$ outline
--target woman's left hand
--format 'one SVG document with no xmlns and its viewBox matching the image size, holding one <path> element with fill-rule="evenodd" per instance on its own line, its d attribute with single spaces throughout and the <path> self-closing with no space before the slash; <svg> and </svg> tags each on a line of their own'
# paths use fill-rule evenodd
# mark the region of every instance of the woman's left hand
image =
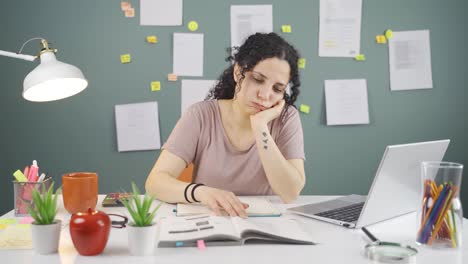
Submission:
<svg viewBox="0 0 468 264">
<path fill-rule="evenodd" d="M 285 101 L 283 98 L 282 100 L 272 107 L 268 109 L 266 109 L 255 114 L 250 116 L 250 119 L 252 127 L 262 126 L 266 126 L 270 121 L 280 116 L 281 113 L 285 105 Z"/>
</svg>

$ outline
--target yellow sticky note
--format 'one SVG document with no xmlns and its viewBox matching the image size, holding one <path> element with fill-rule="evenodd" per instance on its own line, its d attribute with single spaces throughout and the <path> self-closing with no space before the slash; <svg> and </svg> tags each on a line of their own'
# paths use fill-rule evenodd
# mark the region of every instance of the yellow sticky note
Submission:
<svg viewBox="0 0 468 264">
<path fill-rule="evenodd" d="M 154 81 L 152 82 L 151 83 L 151 91 L 159 91 L 161 87 L 160 82 L 161 81 Z"/>
<path fill-rule="evenodd" d="M 121 2 L 121 10 L 124 11 L 129 10 L 127 9 L 131 8 L 131 4 L 128 2 Z"/>
<path fill-rule="evenodd" d="M 0 224 L 6 225 L 15 224 L 17 223 L 17 219 L 9 218 L 2 218 L 4 219 L 0 219 Z"/>
<path fill-rule="evenodd" d="M 298 67 L 303 69 L 304 68 L 306 67 L 306 59 L 304 58 L 299 58 L 298 63 Z"/>
<path fill-rule="evenodd" d="M 177 75 L 172 73 L 170 74 L 168 74 L 168 81 L 177 81 Z"/>
<path fill-rule="evenodd" d="M 355 58 L 355 60 L 360 61 L 365 61 L 366 59 L 364 54 L 358 54 Z"/>
<path fill-rule="evenodd" d="M 387 39 L 391 39 L 393 36 L 393 31 L 389 29 L 388 28 L 385 32 L 385 36 Z"/>
<path fill-rule="evenodd" d="M 4 229 L 8 227 L 8 225 L 2 224 L 0 224 L 0 230 Z"/>
<path fill-rule="evenodd" d="M 198 28 L 198 23 L 195 21 L 190 21 L 188 24 L 188 29 L 191 31 L 196 31 Z"/>
<path fill-rule="evenodd" d="M 134 17 L 135 13 L 134 8 L 130 8 L 124 11 L 125 13 L 125 17 L 132 18 L 130 17 Z"/>
<path fill-rule="evenodd" d="M 376 38 L 376 42 L 379 44 L 386 44 L 387 42 L 386 37 L 383 35 L 377 35 Z"/>
<path fill-rule="evenodd" d="M 129 54 L 122 54 L 120 57 L 121 63 L 130 63 L 131 61 L 131 55 Z"/>
<path fill-rule="evenodd" d="M 154 35 L 150 35 L 152 36 L 147 36 L 146 41 L 149 43 L 157 43 L 157 37 Z"/>
<path fill-rule="evenodd" d="M 282 25 L 281 28 L 283 33 L 290 33 L 292 32 L 291 25 Z"/>
<path fill-rule="evenodd" d="M 310 107 L 308 105 L 302 104 L 300 106 L 300 111 L 304 113 L 309 114 L 310 112 Z"/>
</svg>

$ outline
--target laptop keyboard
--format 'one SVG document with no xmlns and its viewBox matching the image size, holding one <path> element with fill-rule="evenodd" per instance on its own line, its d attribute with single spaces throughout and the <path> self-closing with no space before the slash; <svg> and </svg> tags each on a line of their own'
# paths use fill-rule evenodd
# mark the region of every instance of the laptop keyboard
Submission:
<svg viewBox="0 0 468 264">
<path fill-rule="evenodd" d="M 348 222 L 352 222 L 357 221 L 360 215 L 362 209 L 364 205 L 364 202 L 360 203 L 359 203 L 344 207 L 322 212 L 315 215 L 328 218 Z"/>
</svg>

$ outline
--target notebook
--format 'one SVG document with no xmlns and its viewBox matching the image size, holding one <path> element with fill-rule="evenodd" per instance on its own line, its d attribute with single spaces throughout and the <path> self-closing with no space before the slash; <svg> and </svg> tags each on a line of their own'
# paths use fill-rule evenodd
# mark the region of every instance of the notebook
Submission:
<svg viewBox="0 0 468 264">
<path fill-rule="evenodd" d="M 441 161 L 451 140 L 440 140 L 438 141 L 433 141 L 399 145 L 387 146 L 375 175 L 371 188 L 367 196 L 357 195 L 350 195 L 324 202 L 299 206 L 287 209 L 287 211 L 351 228 L 358 228 L 405 214 L 416 211 L 420 199 L 421 187 L 420 165 L 422 161 Z"/>
<path fill-rule="evenodd" d="M 253 197 L 238 197 L 241 201 L 249 205 L 249 206 L 246 210 L 247 215 L 250 217 L 273 217 L 281 215 L 281 211 L 276 208 L 269 200 L 265 198 Z M 178 203 L 176 209 L 176 215 L 180 216 L 207 215 L 211 215 L 215 213 L 212 210 L 206 206 L 201 204 L 188 204 Z M 222 211 L 223 215 L 228 216 L 228 212 Z"/>
<path fill-rule="evenodd" d="M 309 233 L 303 229 L 297 220 L 287 219 L 282 217 L 268 218 L 249 218 L 214 216 L 206 216 L 176 217 L 163 218 L 160 222 L 160 231 L 158 237 L 158 247 L 188 247 L 197 246 L 197 241 L 203 240 L 205 245 L 210 246 L 218 246 L 241 245 L 247 243 L 270 243 L 291 244 L 314 245 L 315 243 Z"/>
</svg>

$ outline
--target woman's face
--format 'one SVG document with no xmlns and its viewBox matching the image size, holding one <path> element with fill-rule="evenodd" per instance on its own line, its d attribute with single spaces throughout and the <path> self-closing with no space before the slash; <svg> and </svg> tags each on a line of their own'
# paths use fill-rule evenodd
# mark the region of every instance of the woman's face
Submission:
<svg viewBox="0 0 468 264">
<path fill-rule="evenodd" d="M 244 112 L 252 115 L 264 110 L 272 107 L 282 100 L 290 77 L 290 68 L 287 61 L 276 58 L 269 58 L 259 62 L 252 70 L 245 73 L 245 77 L 240 84 L 240 91 L 237 92 L 235 99 L 239 101 L 239 105 Z M 240 67 L 235 64 L 234 74 L 234 78 L 238 86 L 237 89 L 239 89 L 239 81 L 241 77 L 240 72 Z"/>
</svg>

